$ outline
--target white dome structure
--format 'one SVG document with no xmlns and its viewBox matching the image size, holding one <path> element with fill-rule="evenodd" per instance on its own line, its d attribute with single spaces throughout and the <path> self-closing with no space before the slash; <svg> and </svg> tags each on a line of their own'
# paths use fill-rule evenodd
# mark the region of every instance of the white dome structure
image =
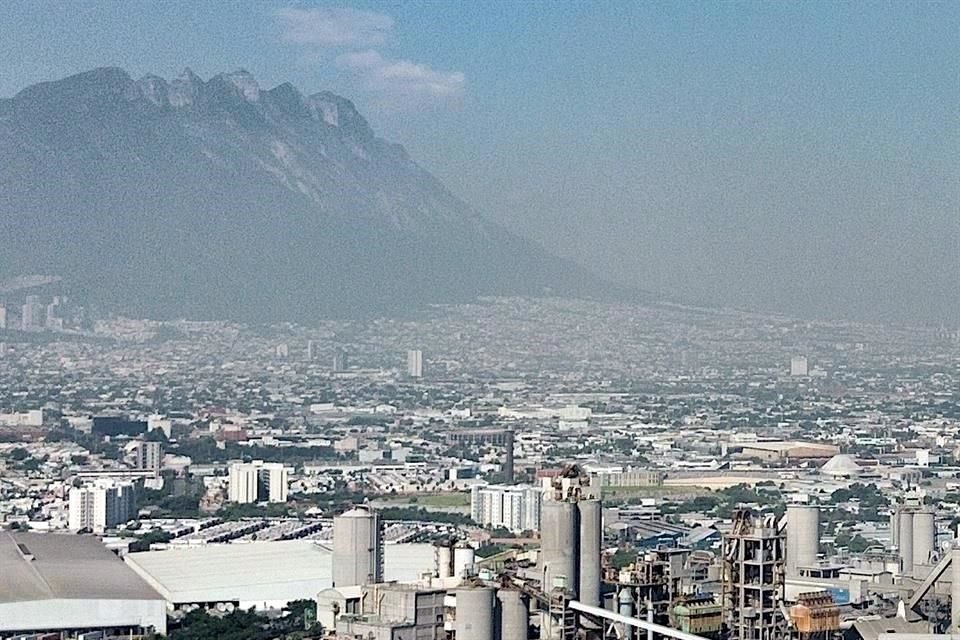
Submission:
<svg viewBox="0 0 960 640">
<path fill-rule="evenodd" d="M 820 472 L 823 474 L 836 477 L 853 476 L 859 475 L 861 468 L 852 456 L 845 454 L 839 454 L 834 456 L 821 467 Z"/>
</svg>

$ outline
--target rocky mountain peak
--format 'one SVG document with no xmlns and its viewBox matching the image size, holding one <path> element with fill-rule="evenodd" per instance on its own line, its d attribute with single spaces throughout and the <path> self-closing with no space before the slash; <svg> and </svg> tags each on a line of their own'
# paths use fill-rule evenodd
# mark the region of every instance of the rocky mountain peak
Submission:
<svg viewBox="0 0 960 640">
<path fill-rule="evenodd" d="M 568 291 L 570 282 L 588 280 L 581 271 L 485 220 L 407 156 L 400 146 L 379 139 L 351 101 L 327 91 L 306 96 L 287 82 L 265 91 L 248 71 L 240 70 L 203 80 L 188 69 L 170 82 L 151 74 L 134 81 L 122 69 L 104 68 L 27 88 L 0 105 L 0 193 L 5 209 L 18 214 L 0 217 L 0 273 L 57 273 L 76 291 L 109 308 L 146 317 L 180 316 L 264 321 L 289 320 L 313 321 L 325 315 L 376 313 L 423 303 L 462 300 L 478 295 Z"/>
</svg>

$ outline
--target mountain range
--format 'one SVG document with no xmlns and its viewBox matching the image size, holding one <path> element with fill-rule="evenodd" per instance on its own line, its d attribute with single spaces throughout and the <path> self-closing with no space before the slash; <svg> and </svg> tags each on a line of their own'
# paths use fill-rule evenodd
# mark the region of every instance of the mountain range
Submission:
<svg viewBox="0 0 960 640">
<path fill-rule="evenodd" d="M 265 322 L 390 313 L 430 303 L 468 300 L 480 295 L 596 295 L 612 291 L 600 278 L 493 223 L 452 194 L 396 144 L 380 139 L 350 101 L 326 91 L 307 96 L 286 82 L 267 91 L 246 71 L 220 74 L 205 81 L 188 70 L 171 81 L 151 75 L 135 80 L 120 68 L 101 68 L 57 81 L 33 85 L 0 102 L 0 277 L 40 273 L 60 275 L 71 290 L 103 308 L 142 317 L 184 317 Z"/>
</svg>

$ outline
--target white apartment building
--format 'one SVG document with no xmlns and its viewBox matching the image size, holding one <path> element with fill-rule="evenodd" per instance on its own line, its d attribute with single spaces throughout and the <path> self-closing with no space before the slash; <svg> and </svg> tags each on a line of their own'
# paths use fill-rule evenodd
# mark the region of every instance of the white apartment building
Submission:
<svg viewBox="0 0 960 640">
<path fill-rule="evenodd" d="M 153 472 L 155 477 L 159 477 L 162 465 L 162 446 L 160 442 L 154 441 L 142 441 L 137 444 L 135 452 L 136 460 L 136 468 L 142 470 L 148 470 Z"/>
<path fill-rule="evenodd" d="M 791 358 L 790 373 L 791 376 L 795 376 L 804 377 L 808 375 L 808 359 L 804 356 L 795 356 Z"/>
<path fill-rule="evenodd" d="M 69 496 L 69 506 L 68 527 L 74 531 L 87 528 L 99 533 L 131 520 L 136 514 L 135 489 L 133 483 L 101 479 L 88 486 L 70 488 Z"/>
<path fill-rule="evenodd" d="M 247 463 L 233 463 L 230 467 L 228 497 L 231 502 L 242 503 L 272 502 L 279 503 L 286 502 L 288 493 L 289 477 L 289 471 L 280 463 L 268 463 L 258 460 Z"/>
<path fill-rule="evenodd" d="M 522 485 L 500 485 L 474 486 L 471 492 L 471 514 L 474 521 L 483 526 L 502 527 L 516 533 L 528 530 L 533 531 L 539 530 L 542 492 L 538 487 Z"/>
<path fill-rule="evenodd" d="M 423 354 L 421 350 L 409 350 L 407 353 L 407 372 L 409 377 L 414 378 L 423 378 Z"/>
</svg>

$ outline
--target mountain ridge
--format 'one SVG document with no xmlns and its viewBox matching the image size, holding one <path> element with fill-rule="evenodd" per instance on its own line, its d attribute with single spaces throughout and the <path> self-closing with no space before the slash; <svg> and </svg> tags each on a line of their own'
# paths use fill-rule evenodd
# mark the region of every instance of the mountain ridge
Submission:
<svg viewBox="0 0 960 640">
<path fill-rule="evenodd" d="M 0 269 L 7 275 L 36 272 L 60 273 L 71 286 L 105 307 L 148 317 L 188 316 L 263 321 L 389 312 L 426 303 L 460 301 L 491 294 L 524 295 L 563 294 L 581 296 L 623 293 L 573 263 L 552 256 L 539 245 L 509 233 L 464 203 L 409 157 L 403 147 L 379 138 L 350 100 L 326 91 L 306 95 L 287 82 L 265 91 L 248 71 L 218 74 L 205 81 L 188 69 L 170 81 L 150 73 L 136 80 L 119 67 L 104 67 L 55 81 L 35 84 L 0 102 L 0 212 L 7 212 L 0 221 Z"/>
</svg>

